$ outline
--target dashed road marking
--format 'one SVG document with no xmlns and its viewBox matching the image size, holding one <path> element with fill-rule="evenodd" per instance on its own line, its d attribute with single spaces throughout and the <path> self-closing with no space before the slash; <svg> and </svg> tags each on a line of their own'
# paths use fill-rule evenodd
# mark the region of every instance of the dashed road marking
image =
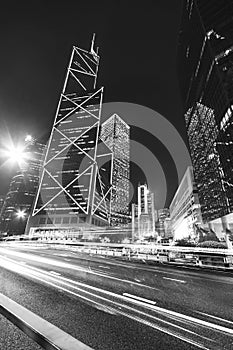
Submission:
<svg viewBox="0 0 233 350">
<path fill-rule="evenodd" d="M 49 271 L 51 274 L 59 276 L 62 275 L 60 273 L 53 271 Z"/>
<path fill-rule="evenodd" d="M 186 281 L 177 279 L 175 279 L 167 277 L 163 277 L 163 279 L 175 281 L 175 282 L 186 283 Z"/>
</svg>

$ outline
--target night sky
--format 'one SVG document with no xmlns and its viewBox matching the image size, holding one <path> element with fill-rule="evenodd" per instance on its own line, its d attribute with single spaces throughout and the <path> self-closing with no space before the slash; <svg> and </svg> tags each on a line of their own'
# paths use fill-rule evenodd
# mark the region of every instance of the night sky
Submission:
<svg viewBox="0 0 233 350">
<path fill-rule="evenodd" d="M 184 121 L 183 121 L 176 69 L 176 61 L 177 39 L 181 15 L 182 1 L 178 0 L 157 0 L 141 2 L 109 1 L 41 1 L 7 1 L 1 9 L 0 26 L 0 43 L 1 47 L 0 62 L 0 125 L 1 147 L 4 142 L 4 137 L 8 131 L 15 140 L 28 133 L 36 137 L 41 137 L 50 131 L 62 86 L 69 58 L 73 44 L 85 49 L 90 47 L 92 32 L 96 33 L 96 40 L 101 58 L 98 77 L 98 84 L 105 87 L 104 102 L 127 102 L 139 104 L 150 108 L 158 112 L 174 125 L 186 141 Z M 0 193 L 6 193 L 10 179 L 16 169 L 8 169 L 3 164 L 0 169 L 1 182 L 0 187 Z M 176 188 L 177 179 L 170 179 L 169 192 L 170 199 Z M 157 153 L 152 139 L 150 146 L 151 151 Z"/>
</svg>

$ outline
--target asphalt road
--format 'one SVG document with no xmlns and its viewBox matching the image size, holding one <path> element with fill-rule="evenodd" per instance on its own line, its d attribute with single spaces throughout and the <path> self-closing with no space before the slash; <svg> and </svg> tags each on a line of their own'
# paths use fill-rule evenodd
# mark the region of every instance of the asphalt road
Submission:
<svg viewBox="0 0 233 350">
<path fill-rule="evenodd" d="M 79 253 L 73 248 L 49 248 L 43 245 L 35 247 L 28 247 L 15 244 L 7 247 L 0 245 L 0 292 L 52 323 L 96 350 L 134 349 L 138 350 L 157 349 L 233 349 L 233 315 L 232 311 L 233 301 L 233 274 L 220 272 L 209 272 L 189 267 L 160 265 L 152 266 L 117 260 L 113 258 L 109 258 Z"/>
</svg>

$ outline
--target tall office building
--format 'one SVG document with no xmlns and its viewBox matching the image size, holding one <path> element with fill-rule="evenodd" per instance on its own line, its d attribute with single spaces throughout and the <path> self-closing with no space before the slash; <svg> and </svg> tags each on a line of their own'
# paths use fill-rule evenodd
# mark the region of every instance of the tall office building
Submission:
<svg viewBox="0 0 233 350">
<path fill-rule="evenodd" d="M 186 0 L 184 2 L 179 39 L 178 54 L 178 71 L 186 126 L 195 179 L 198 190 L 202 213 L 203 221 L 211 225 L 220 224 L 225 231 L 233 221 L 233 128 L 233 3 L 229 0 Z"/>
<path fill-rule="evenodd" d="M 100 142 L 99 134 L 103 92 L 103 88 L 96 89 L 97 73 L 100 59 L 94 47 L 94 37 L 89 52 L 77 47 L 73 48 L 68 68 L 49 140 L 39 187 L 32 214 L 28 222 L 27 231 L 31 234 L 41 233 L 74 232 L 89 225 L 105 226 L 109 224 L 110 216 L 111 170 L 112 154 L 104 142 Z"/>
<path fill-rule="evenodd" d="M 170 217 L 170 212 L 168 208 L 163 208 L 158 210 L 158 219 L 156 225 L 156 231 L 157 231 L 159 236 L 162 237 L 168 236 L 167 231 L 169 230 L 166 230 L 166 226 L 170 226 L 168 224 L 167 218 L 168 220 Z"/>
<path fill-rule="evenodd" d="M 145 236 L 149 235 L 153 235 L 155 232 L 155 218 L 154 197 L 154 193 L 150 192 L 146 184 L 144 185 L 139 185 L 138 188 L 138 202 L 137 206 L 138 224 L 138 233 L 139 239 L 143 239 Z"/>
<path fill-rule="evenodd" d="M 2 209 L 5 199 L 5 195 L 0 195 L 0 214 Z"/>
<path fill-rule="evenodd" d="M 112 226 L 125 224 L 129 222 L 129 179 L 130 157 L 130 128 L 128 124 L 121 118 L 116 114 L 114 114 L 104 122 L 101 127 L 101 138 L 107 145 L 113 154 L 112 177 L 112 186 L 111 209 L 111 222 Z"/>
<path fill-rule="evenodd" d="M 29 214 L 32 208 L 33 203 L 39 183 L 39 177 L 42 166 L 45 146 L 44 144 L 36 140 L 31 137 L 27 136 L 25 142 L 23 151 L 26 159 L 20 163 L 20 168 L 13 177 L 10 183 L 9 189 L 4 201 L 1 212 L 1 230 L 11 234 L 23 234 Z M 21 212 L 23 214 L 21 218 L 16 215 Z"/>
</svg>

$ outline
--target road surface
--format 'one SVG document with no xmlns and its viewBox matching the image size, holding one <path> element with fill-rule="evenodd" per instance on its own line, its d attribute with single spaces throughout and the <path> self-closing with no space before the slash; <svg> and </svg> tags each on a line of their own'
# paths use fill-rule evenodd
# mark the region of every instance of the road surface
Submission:
<svg viewBox="0 0 233 350">
<path fill-rule="evenodd" d="M 158 265 L 152 266 L 139 264 L 107 257 L 78 253 L 75 248 L 58 248 L 42 245 L 31 247 L 14 244 L 8 246 L 0 245 L 0 292 L 71 335 L 96 350 L 108 350 L 125 349 L 129 350 L 180 349 L 233 349 L 233 275 L 225 272 L 209 272 L 189 267 Z"/>
</svg>

